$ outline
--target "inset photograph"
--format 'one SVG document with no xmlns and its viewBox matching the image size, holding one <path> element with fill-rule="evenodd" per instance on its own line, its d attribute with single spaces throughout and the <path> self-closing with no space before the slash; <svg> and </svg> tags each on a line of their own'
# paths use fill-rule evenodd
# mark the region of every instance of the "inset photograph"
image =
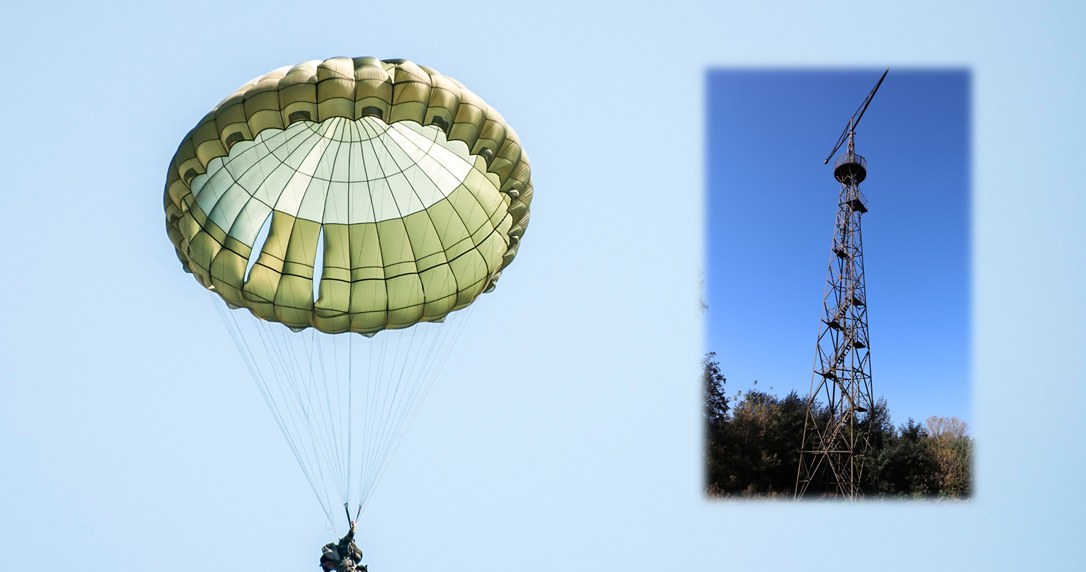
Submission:
<svg viewBox="0 0 1086 572">
<path fill-rule="evenodd" d="M 711 498 L 839 499 L 968 499 L 973 491 L 973 440 L 970 430 L 970 74 L 967 69 L 718 69 L 707 72 L 707 204 L 704 312 L 706 338 L 704 363 L 705 491 Z"/>
</svg>

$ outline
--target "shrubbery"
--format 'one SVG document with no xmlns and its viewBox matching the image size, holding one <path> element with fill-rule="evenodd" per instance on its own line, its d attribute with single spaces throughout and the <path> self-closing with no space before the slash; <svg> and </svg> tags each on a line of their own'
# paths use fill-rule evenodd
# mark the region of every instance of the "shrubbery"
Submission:
<svg viewBox="0 0 1086 572">
<path fill-rule="evenodd" d="M 781 398 L 766 392 L 754 390 L 728 397 L 725 392 L 726 380 L 713 353 L 708 353 L 704 365 L 706 472 L 707 493 L 714 496 L 789 497 L 794 493 L 807 401 L 794 391 Z M 870 497 L 912 497 L 967 498 L 972 490 L 972 440 L 966 433 L 966 424 L 955 418 L 929 417 L 923 426 L 912 419 L 896 428 L 892 423 L 885 400 L 880 399 L 869 421 L 873 461 L 865 471 L 864 493 Z M 820 404 L 816 404 L 816 415 L 827 415 Z"/>
</svg>

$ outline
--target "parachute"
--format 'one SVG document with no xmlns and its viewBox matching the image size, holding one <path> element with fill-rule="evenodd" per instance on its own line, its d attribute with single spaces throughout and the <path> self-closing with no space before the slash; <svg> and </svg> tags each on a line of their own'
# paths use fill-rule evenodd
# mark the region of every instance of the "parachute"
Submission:
<svg viewBox="0 0 1086 572">
<path fill-rule="evenodd" d="M 526 227 L 533 192 L 528 161 L 517 136 L 500 115 L 459 82 L 410 61 L 363 58 L 331 58 L 280 68 L 250 81 L 208 113 L 183 139 L 168 168 L 164 198 L 167 233 L 185 270 L 212 293 L 221 316 L 330 522 L 334 504 L 354 504 L 361 511 L 399 438 L 428 389 L 463 320 L 445 320 L 491 290 L 515 256 Z"/>
</svg>

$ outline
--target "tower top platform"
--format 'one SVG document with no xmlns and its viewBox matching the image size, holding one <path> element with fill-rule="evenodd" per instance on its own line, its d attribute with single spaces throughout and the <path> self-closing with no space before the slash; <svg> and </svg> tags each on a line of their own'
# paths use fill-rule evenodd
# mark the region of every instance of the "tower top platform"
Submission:
<svg viewBox="0 0 1086 572">
<path fill-rule="evenodd" d="M 834 163 L 834 176 L 841 184 L 857 184 L 866 179 L 866 161 L 863 156 L 852 152 L 847 152 L 838 156 Z"/>
</svg>

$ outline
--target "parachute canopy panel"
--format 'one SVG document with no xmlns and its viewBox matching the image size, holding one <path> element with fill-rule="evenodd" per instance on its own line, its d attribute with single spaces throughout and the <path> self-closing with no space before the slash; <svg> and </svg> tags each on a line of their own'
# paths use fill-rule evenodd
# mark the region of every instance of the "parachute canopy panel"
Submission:
<svg viewBox="0 0 1086 572">
<path fill-rule="evenodd" d="M 455 80 L 405 60 L 334 58 L 280 69 L 252 80 L 221 103 L 185 137 L 172 160 L 167 177 L 164 201 L 168 234 L 185 269 L 233 307 L 245 307 L 258 317 L 298 329 L 313 327 L 326 333 L 355 332 L 367 334 L 441 319 L 488 291 L 515 255 L 527 224 L 532 192 L 529 163 L 515 133 L 497 112 Z"/>
</svg>

